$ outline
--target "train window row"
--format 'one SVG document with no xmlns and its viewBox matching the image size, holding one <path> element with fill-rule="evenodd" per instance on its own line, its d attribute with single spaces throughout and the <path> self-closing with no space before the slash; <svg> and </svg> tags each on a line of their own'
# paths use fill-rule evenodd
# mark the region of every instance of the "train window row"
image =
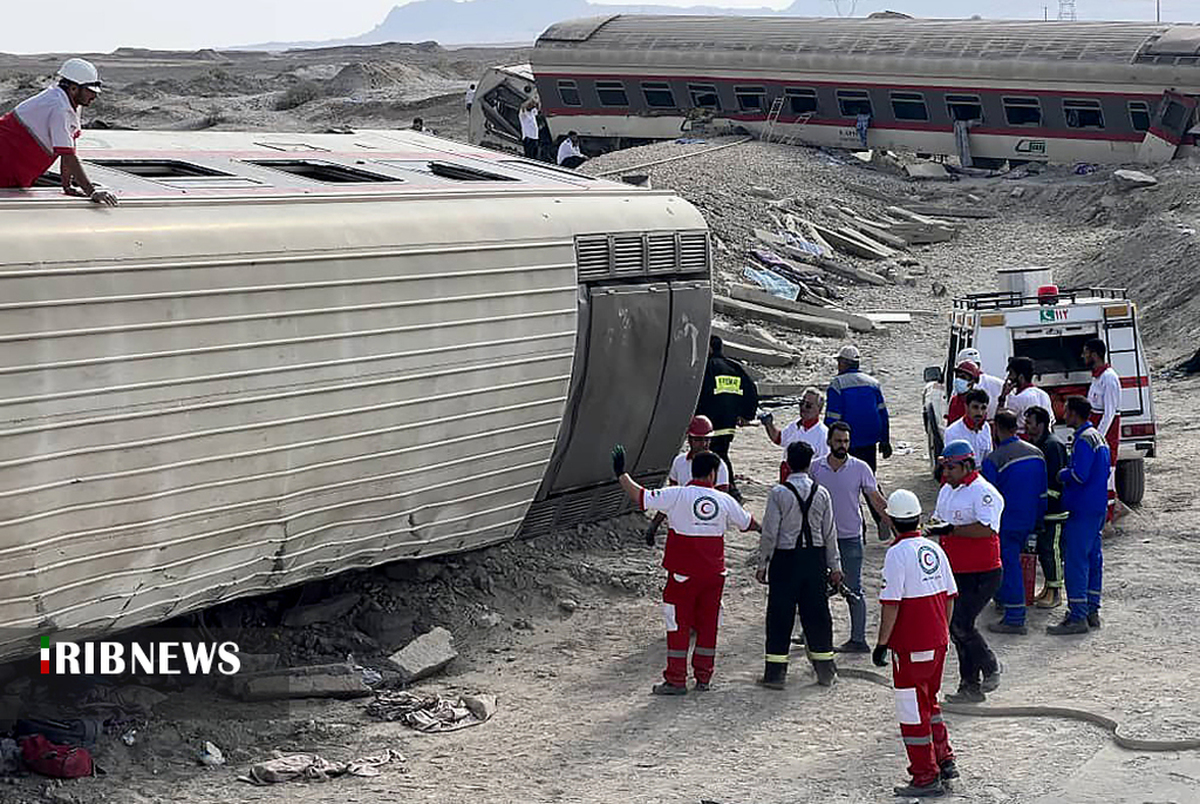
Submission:
<svg viewBox="0 0 1200 804">
<path fill-rule="evenodd" d="M 1046 124 L 1042 98 L 1034 96 L 1005 95 L 999 99 L 1004 123 L 1010 127 L 1042 127 Z M 1086 98 L 1061 99 L 1062 119 L 1068 129 L 1101 130 L 1106 128 L 1105 110 L 1099 100 Z M 905 122 L 928 122 L 934 119 L 925 92 L 913 90 L 894 90 L 887 93 L 892 119 Z M 987 122 L 984 101 L 977 94 L 945 94 L 944 99 L 946 114 L 950 121 L 968 121 Z M 851 119 L 863 115 L 877 116 L 870 91 L 863 89 L 837 89 L 834 93 L 838 116 Z M 816 88 L 786 87 L 783 91 L 783 109 L 793 116 L 814 116 L 823 111 Z M 680 108 L 674 87 L 667 81 L 642 81 L 638 86 L 645 106 L 656 110 Z M 739 112 L 765 112 L 770 106 L 765 86 L 739 86 L 733 86 L 733 99 Z M 688 83 L 686 87 L 690 107 L 722 111 L 721 91 L 713 83 Z M 625 82 L 619 80 L 595 81 L 596 97 L 602 107 L 630 107 L 630 101 Z M 1125 108 L 1129 127 L 1136 131 L 1146 131 L 1150 128 L 1151 106 L 1147 101 L 1128 101 Z M 562 79 L 557 82 L 559 98 L 564 106 L 579 107 L 584 105 L 578 84 L 574 79 Z M 1108 112 L 1115 112 L 1111 104 Z"/>
</svg>

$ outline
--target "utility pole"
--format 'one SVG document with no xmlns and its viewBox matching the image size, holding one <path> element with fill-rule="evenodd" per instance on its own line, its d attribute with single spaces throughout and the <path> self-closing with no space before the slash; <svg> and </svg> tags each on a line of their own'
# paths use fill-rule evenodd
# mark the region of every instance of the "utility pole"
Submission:
<svg viewBox="0 0 1200 804">
<path fill-rule="evenodd" d="M 1044 21 L 1048 21 L 1048 8 L 1047 4 L 1042 6 L 1043 12 L 1043 17 Z"/>
<path fill-rule="evenodd" d="M 1156 22 L 1161 22 L 1161 0 L 1156 0 Z"/>
</svg>

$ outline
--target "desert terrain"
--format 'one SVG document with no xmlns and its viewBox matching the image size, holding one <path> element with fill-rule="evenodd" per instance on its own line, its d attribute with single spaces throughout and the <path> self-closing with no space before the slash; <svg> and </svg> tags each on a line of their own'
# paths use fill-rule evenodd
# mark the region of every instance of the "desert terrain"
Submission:
<svg viewBox="0 0 1200 804">
<path fill-rule="evenodd" d="M 428 735 L 366 716 L 363 700 L 249 704 L 199 689 L 167 689 L 153 711 L 101 738 L 95 754 L 106 775 L 61 783 L 26 774 L 0 780 L 0 803 L 284 802 L 718 802 L 722 804 L 889 801 L 906 765 L 889 691 L 848 677 L 830 689 L 818 687 L 796 652 L 790 686 L 781 694 L 754 686 L 762 667 L 764 589 L 753 580 L 753 536 L 729 535 L 730 572 L 713 691 L 665 700 L 648 695 L 662 668 L 665 647 L 658 602 L 661 552 L 642 545 L 643 518 L 636 515 L 475 553 L 347 574 L 301 589 L 218 607 L 203 618 L 296 665 L 355 659 L 369 668 L 417 634 L 439 625 L 452 631 L 460 655 L 444 673 L 417 684 L 419 693 L 495 695 L 496 715 L 478 727 Z M 955 295 L 996 289 L 996 269 L 1025 263 L 1051 266 L 1060 285 L 1091 283 L 1127 287 L 1141 310 L 1158 416 L 1159 456 L 1148 463 L 1146 500 L 1107 535 L 1103 629 L 1075 639 L 1049 638 L 1042 629 L 1062 613 L 1031 610 L 1029 636 L 988 636 L 1004 666 L 1003 685 L 988 703 L 1068 705 L 1108 714 L 1130 735 L 1158 739 L 1200 737 L 1199 635 L 1191 625 L 1200 617 L 1197 481 L 1188 471 L 1200 447 L 1200 380 L 1176 369 L 1197 348 L 1200 170 L 1185 161 L 1153 169 L 1158 185 L 1141 191 L 1118 188 L 1108 167 L 1080 175 L 1071 166 L 945 183 L 915 183 L 867 168 L 845 154 L 754 142 L 645 170 L 655 188 L 672 188 L 704 211 L 718 241 L 714 282 L 722 290 L 739 280 L 757 227 L 771 227 L 775 208 L 748 188 L 763 188 L 816 220 L 831 202 L 878 214 L 884 204 L 853 185 L 920 202 L 988 208 L 994 217 L 968 219 L 953 241 L 910 249 L 912 284 L 839 287 L 848 308 L 931 312 L 854 339 L 888 398 L 897 453 L 879 469 L 885 489 L 911 488 L 930 506 L 937 489 L 930 477 L 920 410 L 923 367 L 944 362 L 946 314 Z M 407 127 L 415 114 L 444 136 L 462 137 L 467 128 L 461 90 L 487 65 L 519 62 L 520 51 L 447 51 L 431 45 L 393 45 L 280 54 L 122 52 L 96 58 L 110 88 L 86 116 L 112 126 L 316 130 L 332 127 Z M 1123 752 L 1093 725 L 1057 720 L 946 716 L 962 774 L 952 800 L 990 804 L 1200 802 L 1200 752 Z M 402 754 L 372 776 L 254 786 L 237 778 L 274 751 L 315 753 L 338 762 L 390 750 Z M 825 384 L 834 372 L 832 355 L 842 343 L 767 325 L 765 330 L 801 356 L 791 367 L 758 369 L 768 381 Z M 780 458 L 759 427 L 741 431 L 732 453 L 751 510 L 760 515 Z M 0 110 L 42 87 L 61 58 L 0 56 Z M 76 690 L 51 691 L 23 664 L 0 668 L 0 690 L 12 699 L 49 701 L 60 715 Z M 602 156 L 584 166 L 589 173 L 616 171 L 720 144 L 668 143 Z M 277 627 L 281 613 L 340 594 L 357 596 L 352 609 L 333 620 L 294 628 Z M 878 623 L 878 576 L 885 545 L 867 545 L 868 635 Z M 207 741 L 219 747 L 226 763 L 208 768 L 197 761 Z M 835 640 L 848 636 L 847 608 L 834 598 Z M 869 656 L 839 659 L 846 667 L 870 668 Z"/>
</svg>

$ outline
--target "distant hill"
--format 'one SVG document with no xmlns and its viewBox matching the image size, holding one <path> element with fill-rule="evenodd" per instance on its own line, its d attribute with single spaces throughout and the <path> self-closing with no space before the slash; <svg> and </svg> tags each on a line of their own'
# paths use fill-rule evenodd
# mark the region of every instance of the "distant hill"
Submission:
<svg viewBox="0 0 1200 804">
<path fill-rule="evenodd" d="M 418 0 L 408 4 L 394 7 L 384 20 L 372 30 L 358 37 L 320 42 L 269 43 L 246 46 L 252 49 L 279 49 L 374 44 L 388 42 L 421 42 L 432 40 L 444 45 L 506 43 L 532 43 L 550 24 L 567 19 L 623 13 L 631 14 L 764 15 L 800 15 L 801 0 L 781 12 L 770 8 L 727 8 L 716 6 L 600 5 L 581 0 L 471 0 L 467 2 L 452 0 Z"/>
</svg>

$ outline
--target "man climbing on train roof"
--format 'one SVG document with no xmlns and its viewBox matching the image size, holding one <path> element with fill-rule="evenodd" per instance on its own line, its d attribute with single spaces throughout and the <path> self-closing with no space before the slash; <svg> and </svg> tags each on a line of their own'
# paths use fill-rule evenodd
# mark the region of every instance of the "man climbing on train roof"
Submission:
<svg viewBox="0 0 1200 804">
<path fill-rule="evenodd" d="M 57 74 L 58 83 L 23 101 L 11 112 L 0 118 L 0 188 L 29 188 L 59 159 L 62 188 L 65 194 L 89 198 L 93 203 L 117 206 L 117 200 L 111 193 L 96 188 L 88 178 L 76 153 L 75 141 L 81 134 L 80 107 L 89 106 L 101 92 L 102 83 L 95 65 L 82 59 L 72 58 L 64 62 Z"/>
</svg>

